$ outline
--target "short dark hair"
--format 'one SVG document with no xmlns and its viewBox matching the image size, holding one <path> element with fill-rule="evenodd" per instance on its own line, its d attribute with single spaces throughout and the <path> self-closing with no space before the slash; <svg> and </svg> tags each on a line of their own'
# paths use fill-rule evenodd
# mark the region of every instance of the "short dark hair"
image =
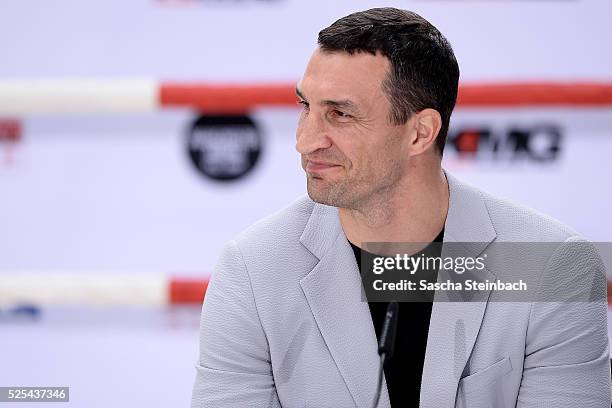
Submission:
<svg viewBox="0 0 612 408">
<path fill-rule="evenodd" d="M 334 52 L 342 51 L 352 54 L 356 52 L 367 52 L 375 55 L 379 52 L 390 60 L 391 71 L 383 83 L 383 90 L 387 95 L 392 106 L 390 121 L 397 125 L 406 123 L 413 114 L 427 108 L 433 108 L 441 114 L 442 125 L 436 140 L 437 149 L 442 154 L 446 140 L 451 115 L 457 99 L 459 68 L 451 46 L 444 36 L 429 22 L 414 12 L 392 8 L 374 8 L 369 10 L 357 12 L 341 18 L 319 33 L 318 42 L 321 51 Z"/>
</svg>

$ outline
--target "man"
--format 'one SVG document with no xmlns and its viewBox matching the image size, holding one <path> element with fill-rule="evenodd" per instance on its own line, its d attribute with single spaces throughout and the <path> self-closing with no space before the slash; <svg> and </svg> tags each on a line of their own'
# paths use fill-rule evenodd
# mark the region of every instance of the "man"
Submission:
<svg viewBox="0 0 612 408">
<path fill-rule="evenodd" d="M 459 71 L 451 46 L 436 28 L 415 13 L 382 7 L 346 16 L 320 32 L 317 46 L 296 91 L 302 110 L 297 130 L 297 145 L 307 177 L 308 197 L 301 198 L 286 209 L 257 223 L 227 244 L 214 271 L 203 307 L 200 351 L 192 407 L 370 407 L 374 404 L 379 363 L 377 344 L 385 309 L 362 299 L 363 286 L 358 267 L 362 245 L 367 242 L 464 242 L 467 255 L 478 256 L 495 241 L 559 242 L 549 256 L 529 265 L 539 281 L 567 282 L 557 277 L 560 269 L 549 265 L 573 265 L 562 248 L 565 242 L 584 241 L 572 230 L 531 210 L 512 205 L 466 185 L 442 170 L 441 156 L 457 94 Z M 401 303 L 393 365 L 386 369 L 379 407 L 399 406 L 446 407 L 610 407 L 610 375 L 605 302 L 493 302 L 493 294 L 483 291 L 487 297 L 477 302 L 441 302 Z M 583 270 L 599 269 L 600 259 L 588 249 L 575 256 Z M 507 264 L 484 271 L 491 276 L 504 276 Z M 605 291 L 603 282 L 595 281 L 595 291 Z M 575 286 L 583 287 L 581 278 L 575 278 Z"/>
</svg>

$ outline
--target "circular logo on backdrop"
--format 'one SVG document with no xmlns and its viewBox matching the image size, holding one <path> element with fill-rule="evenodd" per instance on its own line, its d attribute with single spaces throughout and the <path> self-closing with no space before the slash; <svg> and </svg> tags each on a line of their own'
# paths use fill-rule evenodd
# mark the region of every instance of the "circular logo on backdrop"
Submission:
<svg viewBox="0 0 612 408">
<path fill-rule="evenodd" d="M 259 158 L 262 146 L 262 139 L 260 131 L 253 120 L 246 116 L 201 116 L 193 123 L 188 136 L 188 151 L 192 162 L 200 172 L 209 178 L 221 181 L 227 181 L 236 180 L 246 175 L 253 169 Z"/>
</svg>

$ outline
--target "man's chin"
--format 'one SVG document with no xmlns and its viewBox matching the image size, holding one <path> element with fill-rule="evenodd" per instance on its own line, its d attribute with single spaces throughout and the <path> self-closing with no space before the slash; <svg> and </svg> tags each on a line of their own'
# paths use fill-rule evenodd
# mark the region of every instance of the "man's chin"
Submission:
<svg viewBox="0 0 612 408">
<path fill-rule="evenodd" d="M 308 194 L 311 200 L 315 202 L 316 203 L 322 204 L 330 206 L 335 206 L 334 203 L 330 202 L 327 198 L 328 197 L 322 197 L 318 195 L 314 194 L 309 191 Z"/>
<path fill-rule="evenodd" d="M 341 205 L 338 195 L 331 186 L 324 181 L 320 179 L 315 179 L 308 177 L 307 187 L 307 191 L 309 196 L 311 200 L 317 203 L 336 207 Z"/>
<path fill-rule="evenodd" d="M 328 186 L 323 186 L 323 181 L 319 179 L 315 179 L 309 176 L 307 180 L 307 191 L 309 196 L 314 202 L 322 204 L 329 205 L 329 190 Z"/>
</svg>

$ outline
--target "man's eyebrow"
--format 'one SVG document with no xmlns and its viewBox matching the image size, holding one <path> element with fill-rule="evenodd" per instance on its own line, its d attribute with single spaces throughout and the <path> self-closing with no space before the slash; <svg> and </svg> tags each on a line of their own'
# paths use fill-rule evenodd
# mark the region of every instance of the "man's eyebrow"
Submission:
<svg viewBox="0 0 612 408">
<path fill-rule="evenodd" d="M 358 114 L 359 110 L 354 102 L 348 99 L 342 100 L 322 100 L 321 105 L 327 106 L 339 109 L 348 110 Z M 295 92 L 298 97 L 306 102 L 306 99 L 298 87 L 296 87 Z"/>
<path fill-rule="evenodd" d="M 323 105 L 330 106 L 336 108 L 353 111 L 354 112 L 359 112 L 358 108 L 354 102 L 348 99 L 344 99 L 346 100 L 325 100 L 320 103 Z"/>
</svg>

